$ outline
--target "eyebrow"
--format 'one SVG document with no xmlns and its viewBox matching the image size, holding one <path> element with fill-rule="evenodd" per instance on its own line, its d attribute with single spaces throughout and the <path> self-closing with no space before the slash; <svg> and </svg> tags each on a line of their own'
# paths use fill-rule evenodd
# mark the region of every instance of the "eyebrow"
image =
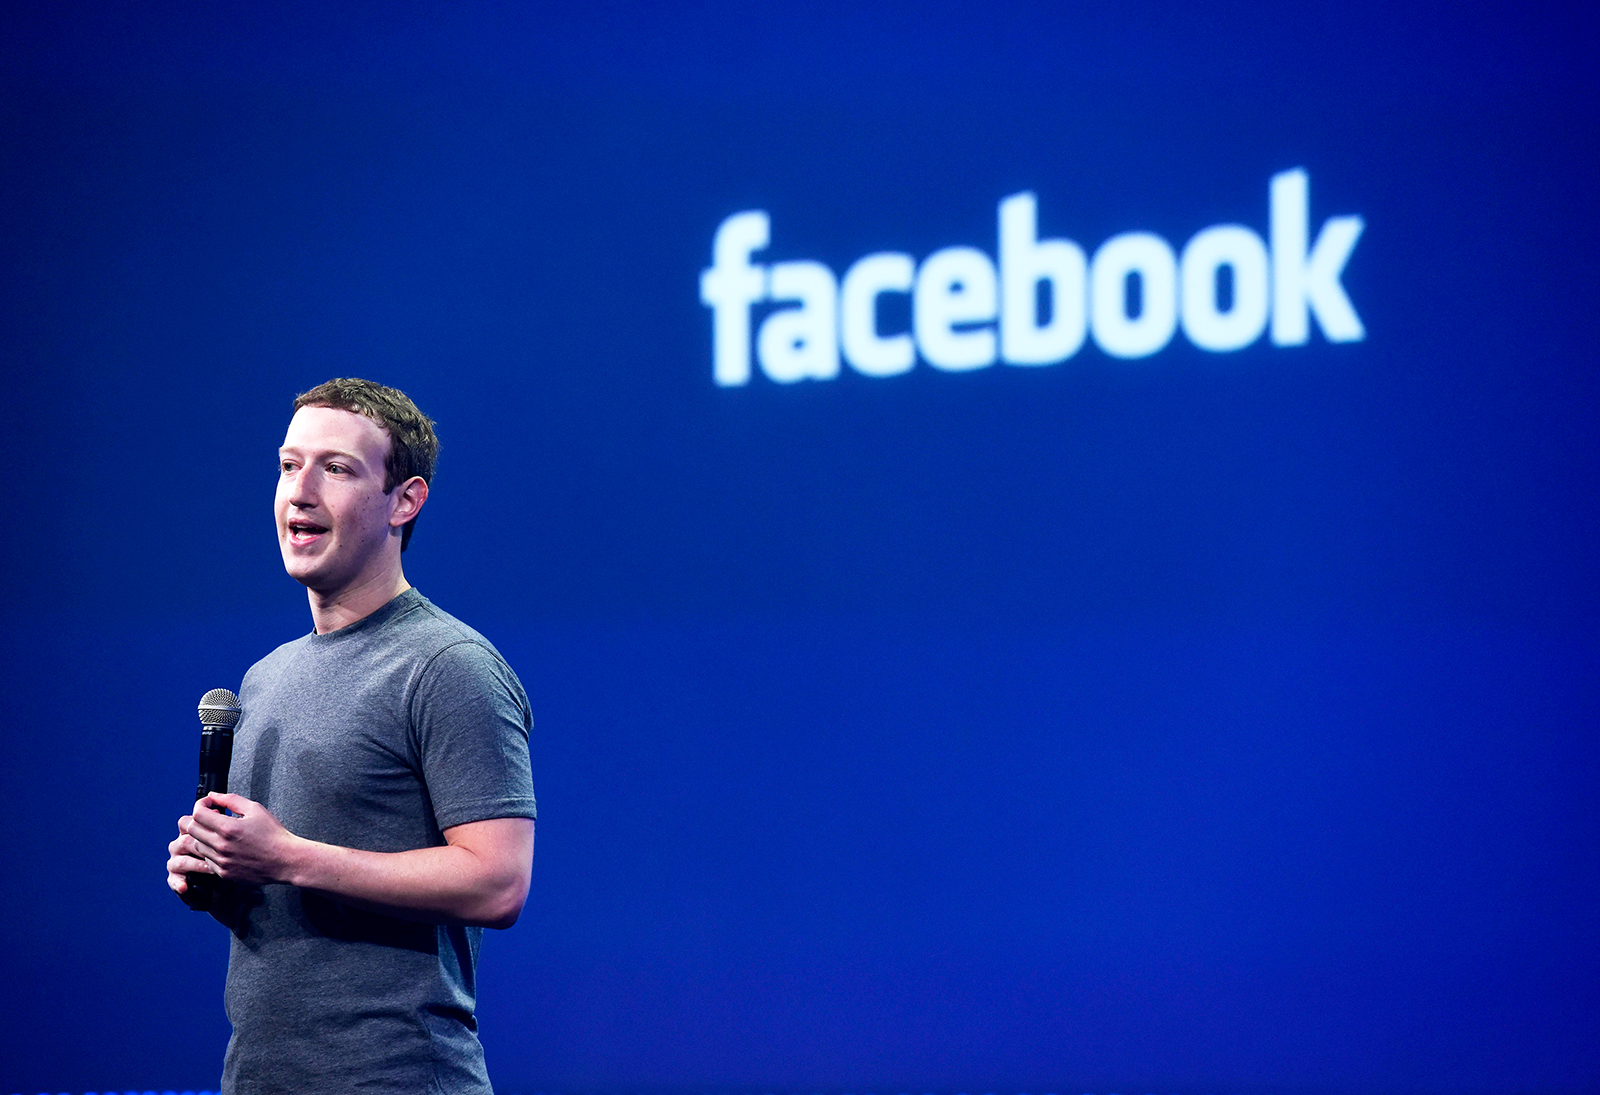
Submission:
<svg viewBox="0 0 1600 1095">
<path fill-rule="evenodd" d="M 328 449 L 309 454 L 319 458 L 336 458 L 365 467 L 364 461 L 358 455 L 342 450 Z M 279 447 L 278 453 L 280 457 L 287 455 L 307 455 L 303 450 L 290 446 Z"/>
</svg>

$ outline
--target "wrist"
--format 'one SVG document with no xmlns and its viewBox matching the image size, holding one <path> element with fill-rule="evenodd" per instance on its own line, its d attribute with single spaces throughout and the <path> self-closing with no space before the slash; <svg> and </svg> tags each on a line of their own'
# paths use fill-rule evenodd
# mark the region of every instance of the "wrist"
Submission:
<svg viewBox="0 0 1600 1095">
<path fill-rule="evenodd" d="M 280 881 L 301 888 L 318 889 L 322 871 L 323 853 L 329 846 L 290 834 L 281 863 L 282 867 Z"/>
</svg>

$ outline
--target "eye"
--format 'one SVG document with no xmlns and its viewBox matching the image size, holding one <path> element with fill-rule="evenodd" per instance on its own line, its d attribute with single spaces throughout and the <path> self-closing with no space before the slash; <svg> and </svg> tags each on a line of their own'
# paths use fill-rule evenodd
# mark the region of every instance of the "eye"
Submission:
<svg viewBox="0 0 1600 1095">
<path fill-rule="evenodd" d="M 344 474 L 349 470 L 343 465 L 335 462 L 327 465 L 328 472 L 335 474 Z"/>
<path fill-rule="evenodd" d="M 291 474 L 295 469 L 295 465 L 292 460 L 284 459 L 280 459 L 280 472 L 283 474 Z"/>
</svg>

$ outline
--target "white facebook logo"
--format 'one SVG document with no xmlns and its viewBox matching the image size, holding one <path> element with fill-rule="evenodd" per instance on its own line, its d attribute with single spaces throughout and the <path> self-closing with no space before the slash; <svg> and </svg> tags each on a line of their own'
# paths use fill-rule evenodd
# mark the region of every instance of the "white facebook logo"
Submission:
<svg viewBox="0 0 1600 1095">
<path fill-rule="evenodd" d="M 1216 225 L 1199 231 L 1178 253 L 1159 235 L 1141 231 L 1119 234 L 1103 242 L 1090 257 L 1071 239 L 1038 239 L 1036 196 L 1029 191 L 1006 197 L 998 207 L 998 266 L 983 250 L 962 246 L 940 249 L 917 263 L 910 254 L 881 251 L 852 263 L 841 281 L 826 264 L 810 260 L 755 264 L 751 257 L 770 244 L 770 217 L 759 209 L 725 218 L 714 236 L 712 265 L 700 275 L 701 301 L 713 311 L 713 377 L 719 386 L 742 386 L 751 380 L 752 352 L 764 375 L 778 383 L 835 378 L 844 362 L 864 376 L 887 377 L 910 371 L 919 359 L 940 370 L 965 372 L 1002 362 L 1022 366 L 1053 365 L 1074 356 L 1089 338 L 1112 358 L 1140 358 L 1161 351 L 1179 329 L 1194 346 L 1213 353 L 1243 349 L 1268 332 L 1274 346 L 1308 343 L 1312 318 L 1330 343 L 1361 341 L 1366 332 L 1340 280 L 1365 224 L 1358 215 L 1331 216 L 1310 242 L 1309 179 L 1303 168 L 1277 174 L 1270 182 L 1269 245 L 1253 229 L 1237 224 Z M 910 331 L 884 334 L 878 320 L 879 299 L 889 293 L 910 297 Z M 752 338 L 752 307 L 765 303 L 782 305 L 765 316 Z"/>
</svg>

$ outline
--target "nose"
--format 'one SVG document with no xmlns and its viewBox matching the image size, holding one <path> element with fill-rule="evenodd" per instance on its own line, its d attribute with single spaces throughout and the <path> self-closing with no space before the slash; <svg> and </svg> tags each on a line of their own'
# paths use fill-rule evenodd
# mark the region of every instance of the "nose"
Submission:
<svg viewBox="0 0 1600 1095">
<path fill-rule="evenodd" d="M 317 500 L 315 468 L 308 464 L 289 474 L 284 475 L 283 489 L 290 505 L 303 508 L 316 505 Z"/>
</svg>

